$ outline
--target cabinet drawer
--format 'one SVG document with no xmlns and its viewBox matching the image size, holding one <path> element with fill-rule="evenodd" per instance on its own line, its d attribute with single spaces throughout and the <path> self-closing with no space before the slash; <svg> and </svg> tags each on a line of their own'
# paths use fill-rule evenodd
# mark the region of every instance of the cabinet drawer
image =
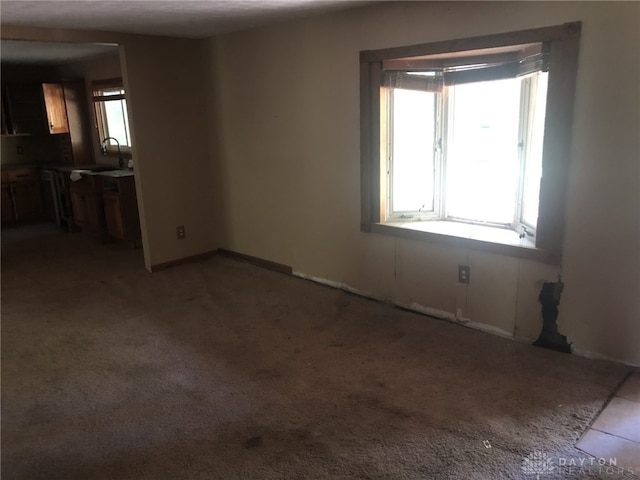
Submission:
<svg viewBox="0 0 640 480">
<path fill-rule="evenodd" d="M 3 172 L 7 174 L 7 181 L 12 182 L 37 181 L 38 177 L 37 170 L 33 169 L 16 169 Z"/>
</svg>

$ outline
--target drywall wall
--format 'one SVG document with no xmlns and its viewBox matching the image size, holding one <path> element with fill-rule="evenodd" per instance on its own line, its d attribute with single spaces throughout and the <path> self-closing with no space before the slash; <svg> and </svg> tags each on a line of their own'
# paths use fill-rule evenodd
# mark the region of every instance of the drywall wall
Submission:
<svg viewBox="0 0 640 480">
<path fill-rule="evenodd" d="M 55 136 L 41 135 L 34 136 L 10 135 L 3 135 L 0 144 L 0 164 L 5 165 L 27 165 L 31 166 L 38 163 L 62 163 L 62 157 L 60 150 L 59 140 Z"/>
<path fill-rule="evenodd" d="M 210 129 L 217 222 L 225 227 L 215 233 L 218 246 L 292 266 L 295 271 L 407 305 L 421 306 L 451 314 L 462 308 L 462 316 L 495 333 L 527 341 L 535 340 L 543 321 L 537 300 L 541 280 L 554 281 L 561 270 L 566 284 L 559 315 L 560 328 L 578 351 L 640 365 L 640 294 L 639 107 L 640 64 L 638 55 L 640 4 L 612 2 L 496 2 L 391 2 L 219 37 L 209 42 L 211 68 Z M 572 21 L 583 21 L 578 78 L 563 265 L 547 265 L 528 260 L 360 232 L 359 51 L 481 35 L 560 24 Z M 462 287 L 456 284 L 458 263 L 471 266 L 471 285 Z"/>
<path fill-rule="evenodd" d="M 209 152 L 205 85 L 206 63 L 204 41 L 169 39 L 142 39 L 134 42 L 124 43 L 124 75 L 128 101 L 135 167 L 140 181 L 135 184 L 141 196 L 144 215 L 142 226 L 151 257 L 147 262 L 151 266 L 215 250 L 212 237 L 214 226 L 211 217 L 213 202 L 210 170 L 211 162 Z M 186 238 L 178 241 L 176 234 L 176 226 L 185 226 Z"/>
<path fill-rule="evenodd" d="M 80 42 L 93 42 L 119 44 L 121 51 L 120 63 L 126 87 L 136 173 L 136 185 L 143 237 L 145 264 L 148 269 L 155 265 L 211 251 L 215 248 L 213 241 L 211 169 L 207 124 L 205 80 L 208 58 L 204 55 L 207 45 L 205 41 L 75 30 L 69 30 L 3 26 L 1 33 L 2 39 Z M 186 227 L 186 239 L 177 241 L 176 228 L 179 224 Z"/>
</svg>

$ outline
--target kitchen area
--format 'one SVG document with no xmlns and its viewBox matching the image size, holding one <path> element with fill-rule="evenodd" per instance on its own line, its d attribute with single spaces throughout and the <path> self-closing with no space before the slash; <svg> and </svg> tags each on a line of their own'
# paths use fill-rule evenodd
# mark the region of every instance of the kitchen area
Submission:
<svg viewBox="0 0 640 480">
<path fill-rule="evenodd" d="M 96 46 L 89 59 L 86 47 L 79 57 L 72 57 L 70 52 L 80 46 L 3 41 L 1 152 L 0 162 L 1 188 L 2 238 L 15 237 L 20 230 L 65 232 L 92 236 L 99 242 L 126 242 L 136 247 L 141 246 L 141 236 L 125 94 L 120 73 L 117 47 Z M 50 59 L 32 57 L 26 61 L 25 46 L 20 43 Z M 4 62 L 14 53 L 21 58 L 14 63 Z"/>
</svg>

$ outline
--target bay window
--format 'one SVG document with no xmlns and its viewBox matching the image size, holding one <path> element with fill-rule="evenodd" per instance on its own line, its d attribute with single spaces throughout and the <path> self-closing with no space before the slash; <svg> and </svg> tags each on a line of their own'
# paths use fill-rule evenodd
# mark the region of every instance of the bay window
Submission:
<svg viewBox="0 0 640 480">
<path fill-rule="evenodd" d="M 503 253 L 558 262 L 560 258 L 564 220 L 564 197 L 570 152 L 570 136 L 580 23 L 573 23 L 560 26 L 428 44 L 361 52 L 361 156 L 362 230 L 428 240 L 442 240 Z"/>
</svg>

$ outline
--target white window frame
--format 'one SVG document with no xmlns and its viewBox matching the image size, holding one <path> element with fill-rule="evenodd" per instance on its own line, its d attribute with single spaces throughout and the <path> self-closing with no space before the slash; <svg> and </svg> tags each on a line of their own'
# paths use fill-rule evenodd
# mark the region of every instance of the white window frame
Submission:
<svg viewBox="0 0 640 480">
<path fill-rule="evenodd" d="M 394 128 L 393 123 L 394 113 L 394 100 L 396 89 L 390 87 L 385 95 L 387 118 L 387 184 L 387 204 L 386 221 L 434 221 L 432 220 L 459 222 L 514 230 L 519 233 L 526 231 L 528 236 L 535 236 L 536 225 L 527 223 L 523 220 L 523 199 L 526 180 L 526 165 L 530 160 L 529 155 L 533 124 L 532 119 L 536 98 L 536 88 L 539 76 L 538 72 L 520 78 L 518 150 L 518 166 L 519 172 L 513 219 L 508 223 L 496 223 L 479 221 L 463 218 L 459 218 L 449 214 L 446 203 L 447 165 L 447 147 L 453 119 L 450 113 L 452 107 L 450 91 L 450 87 L 446 87 L 442 93 L 434 93 L 434 125 L 433 180 L 434 186 L 432 210 L 393 210 L 394 161 L 393 152 Z"/>
</svg>

